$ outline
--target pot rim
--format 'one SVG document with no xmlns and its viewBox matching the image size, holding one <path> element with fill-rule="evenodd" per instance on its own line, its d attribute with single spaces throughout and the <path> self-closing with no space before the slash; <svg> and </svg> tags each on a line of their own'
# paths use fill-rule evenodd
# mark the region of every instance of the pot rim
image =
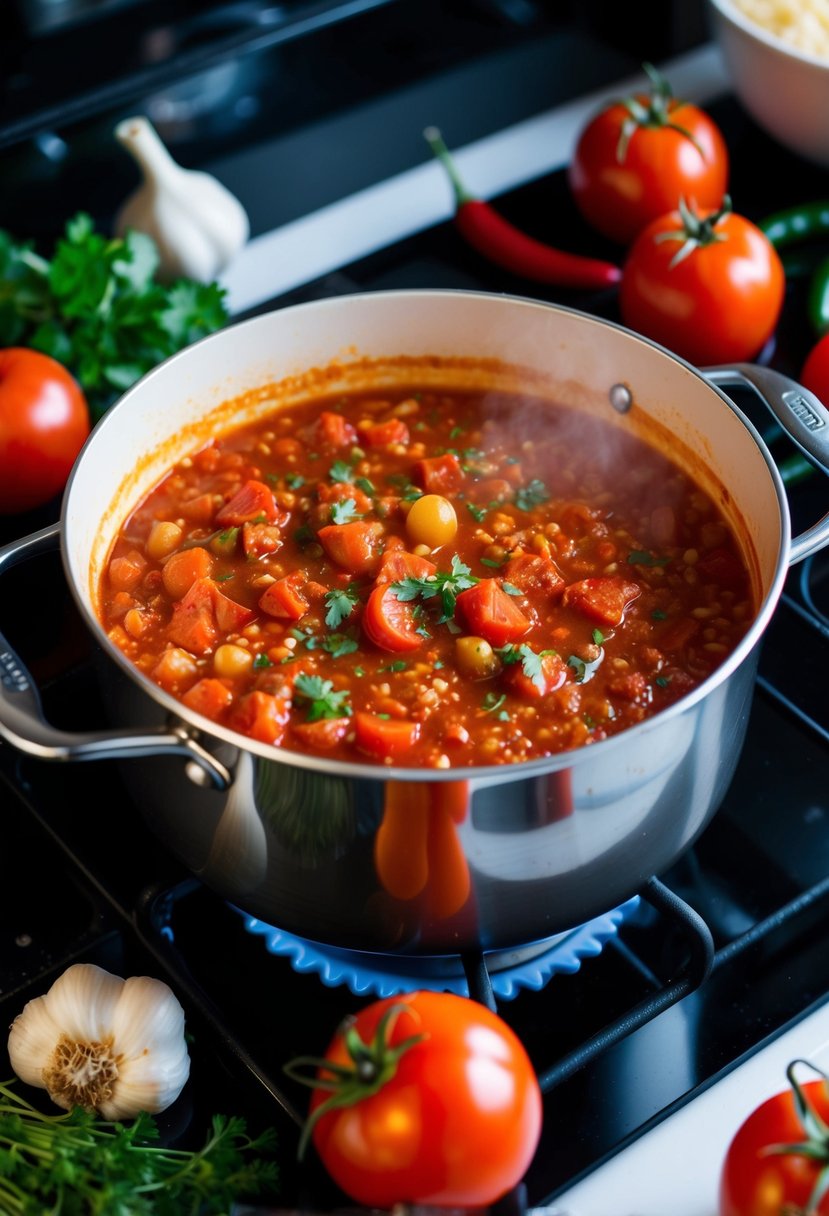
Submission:
<svg viewBox="0 0 829 1216">
<path fill-rule="evenodd" d="M 96 436 L 111 428 L 139 390 L 144 395 L 148 384 L 165 373 L 171 362 L 192 358 L 194 351 L 221 333 L 264 324 L 275 313 L 294 314 L 311 309 L 316 312 L 344 306 L 341 295 L 303 302 L 235 321 L 220 331 L 203 337 L 164 360 L 133 385 L 109 409 L 86 440 L 67 481 L 60 515 L 61 557 L 64 573 L 76 606 L 99 647 L 156 703 L 174 719 L 187 723 L 207 739 L 253 753 L 263 759 L 332 776 L 387 781 L 467 781 L 484 786 L 531 778 L 578 764 L 585 754 L 606 754 L 684 714 L 730 677 L 756 647 L 777 605 L 788 570 L 791 536 L 789 507 L 782 478 L 768 448 L 754 424 L 727 394 L 705 377 L 702 371 L 664 346 L 612 320 L 600 318 L 573 307 L 509 293 L 498 293 L 496 299 L 550 311 L 565 313 L 602 330 L 610 327 L 644 348 L 656 350 L 695 377 L 738 418 L 758 448 L 768 470 L 776 496 L 781 525 L 774 576 L 751 625 L 737 647 L 703 683 L 669 707 L 611 737 L 552 755 L 519 762 L 434 769 L 332 759 L 267 744 L 237 733 L 193 711 L 150 680 L 110 639 L 78 588 L 69 563 L 67 539 L 74 484 L 82 478 L 85 452 Z M 381 298 L 443 297 L 492 297 L 493 293 L 475 290 L 415 288 L 354 293 L 345 298 L 350 301 Z"/>
</svg>

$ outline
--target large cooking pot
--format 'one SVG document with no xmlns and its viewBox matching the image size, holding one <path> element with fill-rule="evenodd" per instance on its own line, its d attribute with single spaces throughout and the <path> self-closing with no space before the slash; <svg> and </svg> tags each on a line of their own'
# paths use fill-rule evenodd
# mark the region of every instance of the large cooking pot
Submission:
<svg viewBox="0 0 829 1216">
<path fill-rule="evenodd" d="M 732 777 L 746 730 L 761 637 L 776 606 L 789 565 L 827 544 L 829 516 L 793 541 L 782 480 L 758 432 L 718 385 L 752 384 L 814 462 L 829 468 L 829 415 L 813 395 L 776 373 L 750 364 L 702 372 L 623 328 L 572 310 L 518 298 L 466 292 L 406 291 L 351 296 L 287 308 L 229 327 L 177 354 L 134 386 L 99 422 L 77 461 L 65 493 L 60 524 L 0 550 L 0 568 L 59 540 L 66 578 L 98 651 L 105 698 L 119 730 L 83 735 L 59 732 L 44 721 L 30 679 L 13 651 L 0 638 L 0 734 L 14 746 L 39 757 L 69 760 L 130 756 L 129 785 L 152 828 L 189 869 L 236 906 L 265 922 L 328 946 L 376 952 L 445 955 L 467 949 L 510 950 L 551 938 L 619 905 L 671 864 L 707 825 Z M 607 418 L 660 444 L 716 498 L 736 531 L 754 580 L 758 616 L 739 647 L 704 684 L 668 710 L 612 738 L 569 753 L 519 764 L 448 771 L 382 767 L 301 755 L 246 739 L 191 712 L 140 673 L 108 639 L 97 618 L 97 582 L 112 540 L 129 510 L 177 459 L 217 431 L 322 387 L 332 390 L 411 381 L 413 360 L 419 380 L 447 386 L 527 385 L 537 394 Z M 381 864 L 375 845 L 382 824 L 387 846 L 392 818 L 403 866 Z"/>
</svg>

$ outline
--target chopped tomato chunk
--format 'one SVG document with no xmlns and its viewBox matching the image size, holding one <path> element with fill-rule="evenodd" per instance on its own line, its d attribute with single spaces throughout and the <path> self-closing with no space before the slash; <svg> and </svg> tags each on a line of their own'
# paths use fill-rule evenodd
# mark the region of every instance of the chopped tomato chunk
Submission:
<svg viewBox="0 0 829 1216">
<path fill-rule="evenodd" d="M 386 447 L 394 443 L 405 445 L 409 443 L 410 436 L 408 427 L 401 418 L 391 418 L 386 421 L 374 424 L 370 426 L 361 432 L 361 439 L 369 448 L 379 448 Z"/>
<path fill-rule="evenodd" d="M 306 581 L 305 575 L 300 571 L 296 571 L 279 579 L 268 587 L 258 601 L 259 607 L 270 616 L 298 621 L 308 611 L 309 603 L 302 592 Z"/>
<path fill-rule="evenodd" d="M 599 624 L 611 627 L 617 627 L 622 623 L 626 609 L 640 596 L 640 588 L 637 584 L 616 576 L 601 576 L 586 579 L 573 583 L 566 587 L 563 597 L 563 604 L 574 608 Z"/>
<path fill-rule="evenodd" d="M 385 719 L 378 715 L 365 712 L 357 712 L 354 719 L 356 742 L 358 748 L 379 759 L 401 756 L 415 744 L 420 732 L 419 722 L 396 719 Z"/>
<path fill-rule="evenodd" d="M 560 688 L 566 681 L 568 668 L 563 659 L 557 654 L 545 654 L 541 656 L 541 670 L 534 677 L 526 674 L 522 664 L 511 664 L 505 670 L 504 681 L 521 695 L 529 699 L 538 699 Z"/>
<path fill-rule="evenodd" d="M 212 648 L 221 634 L 238 630 L 253 619 L 254 613 L 223 594 L 209 578 L 202 578 L 194 582 L 184 597 L 173 605 L 173 614 L 168 630 L 168 636 L 174 643 L 196 654 L 204 654 Z"/>
<path fill-rule="evenodd" d="M 278 551 L 282 546 L 283 542 L 280 528 L 273 524 L 246 522 L 242 527 L 242 545 L 245 555 L 251 558 L 256 559 Z"/>
<path fill-rule="evenodd" d="M 357 521 L 343 524 L 331 524 L 319 530 L 317 537 L 329 558 L 345 569 L 355 574 L 367 574 L 377 565 L 377 537 L 374 527 L 370 524 Z"/>
<path fill-rule="evenodd" d="M 248 479 L 225 505 L 216 513 L 215 520 L 219 526 L 239 526 L 247 522 L 257 522 L 272 523 L 279 517 L 279 510 L 273 492 L 261 481 Z"/>
<path fill-rule="evenodd" d="M 504 580 L 527 594 L 531 594 L 540 591 L 553 595 L 559 594 L 564 589 L 565 581 L 555 563 L 549 557 L 526 554 L 512 557 L 502 568 Z"/>
<path fill-rule="evenodd" d="M 371 497 L 364 490 L 350 482 L 337 482 L 333 483 L 320 483 L 317 489 L 317 495 L 320 503 L 326 503 L 341 502 L 350 500 L 354 502 L 356 513 L 363 515 L 371 511 L 373 505 Z M 330 518 L 330 512 L 326 517 L 326 523 Z"/>
<path fill-rule="evenodd" d="M 314 750 L 326 751 L 332 748 L 344 738 L 351 726 L 351 718 L 346 717 L 321 719 L 313 722 L 292 722 L 291 731 L 299 740 L 303 744 Z"/>
<path fill-rule="evenodd" d="M 416 579 L 424 579 L 434 574 L 438 570 L 436 564 L 425 558 L 400 549 L 389 549 L 383 554 L 375 580 L 379 584 L 398 582 L 408 577 Z"/>
<path fill-rule="evenodd" d="M 317 443 L 330 447 L 342 447 L 355 445 L 357 441 L 357 433 L 354 427 L 340 414 L 330 411 L 322 411 L 314 428 L 314 436 Z"/>
<path fill-rule="evenodd" d="M 287 696 L 279 696 L 259 690 L 254 690 L 244 696 L 235 704 L 227 721 L 229 727 L 265 743 L 275 744 L 282 740 L 290 716 L 291 698 Z"/>
<path fill-rule="evenodd" d="M 428 493 L 434 493 L 446 496 L 456 493 L 464 484 L 464 474 L 457 456 L 452 453 L 446 453 L 439 456 L 423 459 L 414 463 L 413 474 L 414 482 Z"/>
<path fill-rule="evenodd" d="M 471 632 L 483 638 L 493 646 L 498 647 L 517 641 L 527 633 L 531 626 L 531 622 L 516 604 L 515 599 L 505 592 L 496 579 L 483 579 L 474 586 L 461 592 L 457 597 L 457 606 Z"/>
<path fill-rule="evenodd" d="M 362 622 L 367 637 L 379 648 L 392 652 L 413 650 L 419 648 L 424 640 L 417 630 L 413 605 L 398 599 L 389 584 L 381 584 L 373 590 L 366 604 Z"/>
<path fill-rule="evenodd" d="M 109 580 L 114 589 L 121 591 L 129 591 L 140 582 L 148 563 L 145 557 L 138 550 L 132 550 L 125 556 L 116 558 L 111 561 L 109 567 Z"/>
</svg>

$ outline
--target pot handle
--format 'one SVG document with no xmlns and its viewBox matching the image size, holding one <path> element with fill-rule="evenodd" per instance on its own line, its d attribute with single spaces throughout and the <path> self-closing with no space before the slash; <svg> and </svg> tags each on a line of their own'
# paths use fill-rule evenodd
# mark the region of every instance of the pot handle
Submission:
<svg viewBox="0 0 829 1216">
<path fill-rule="evenodd" d="M 700 368 L 702 376 L 718 387 L 737 386 L 753 388 L 788 436 L 815 465 L 829 475 L 829 411 L 812 392 L 778 371 L 758 364 L 738 363 L 731 365 Z M 829 540 L 829 513 L 791 541 L 789 563 L 794 565 L 825 546 Z"/>
<path fill-rule="evenodd" d="M 66 732 L 51 725 L 44 717 L 38 691 L 23 663 L 0 631 L 0 737 L 25 753 L 43 759 L 75 761 L 173 754 L 181 755 L 198 765 L 213 786 L 221 790 L 229 787 L 233 780 L 229 771 L 192 737 L 186 724 L 177 722 L 139 733 L 114 731 Z M 58 547 L 60 538 L 60 524 L 56 523 L 0 548 L 0 574 L 22 560 Z"/>
</svg>

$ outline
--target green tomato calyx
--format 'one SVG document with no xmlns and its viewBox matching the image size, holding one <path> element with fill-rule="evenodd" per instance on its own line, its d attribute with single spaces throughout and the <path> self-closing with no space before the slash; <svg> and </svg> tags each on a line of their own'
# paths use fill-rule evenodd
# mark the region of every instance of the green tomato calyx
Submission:
<svg viewBox="0 0 829 1216">
<path fill-rule="evenodd" d="M 732 209 L 730 197 L 726 194 L 719 209 L 704 218 L 699 215 L 693 205 L 680 198 L 677 206 L 683 227 L 676 230 L 658 233 L 653 239 L 657 242 L 672 240 L 681 242 L 680 248 L 669 263 L 669 268 L 673 268 L 687 257 L 695 250 L 727 239 L 726 233 L 716 232 L 716 226 L 731 213 Z"/>
<path fill-rule="evenodd" d="M 624 163 L 631 138 L 639 128 L 651 129 L 666 128 L 673 129 L 691 142 L 705 161 L 706 154 L 696 138 L 687 128 L 672 119 L 671 114 L 684 103 L 675 97 L 666 78 L 651 63 L 644 63 L 643 68 L 652 83 L 647 102 L 637 95 L 620 99 L 618 103 L 628 112 L 622 124 L 616 154 L 617 162 Z"/>
<path fill-rule="evenodd" d="M 413 1012 L 408 1004 L 398 1003 L 390 1006 L 381 1017 L 373 1037 L 367 1042 L 360 1036 L 353 1018 L 346 1019 L 341 1028 L 342 1037 L 350 1060 L 349 1064 L 338 1064 L 326 1058 L 299 1056 L 284 1066 L 285 1073 L 293 1079 L 311 1088 L 329 1091 L 329 1096 L 311 1114 L 303 1126 L 297 1155 L 302 1159 L 314 1129 L 321 1118 L 332 1110 L 348 1107 L 376 1094 L 395 1076 L 401 1056 L 429 1036 L 425 1034 L 415 1034 L 394 1045 L 390 1045 L 389 1039 L 397 1019 L 404 1011 Z M 306 1069 L 313 1069 L 312 1076 L 306 1073 Z"/>
</svg>

